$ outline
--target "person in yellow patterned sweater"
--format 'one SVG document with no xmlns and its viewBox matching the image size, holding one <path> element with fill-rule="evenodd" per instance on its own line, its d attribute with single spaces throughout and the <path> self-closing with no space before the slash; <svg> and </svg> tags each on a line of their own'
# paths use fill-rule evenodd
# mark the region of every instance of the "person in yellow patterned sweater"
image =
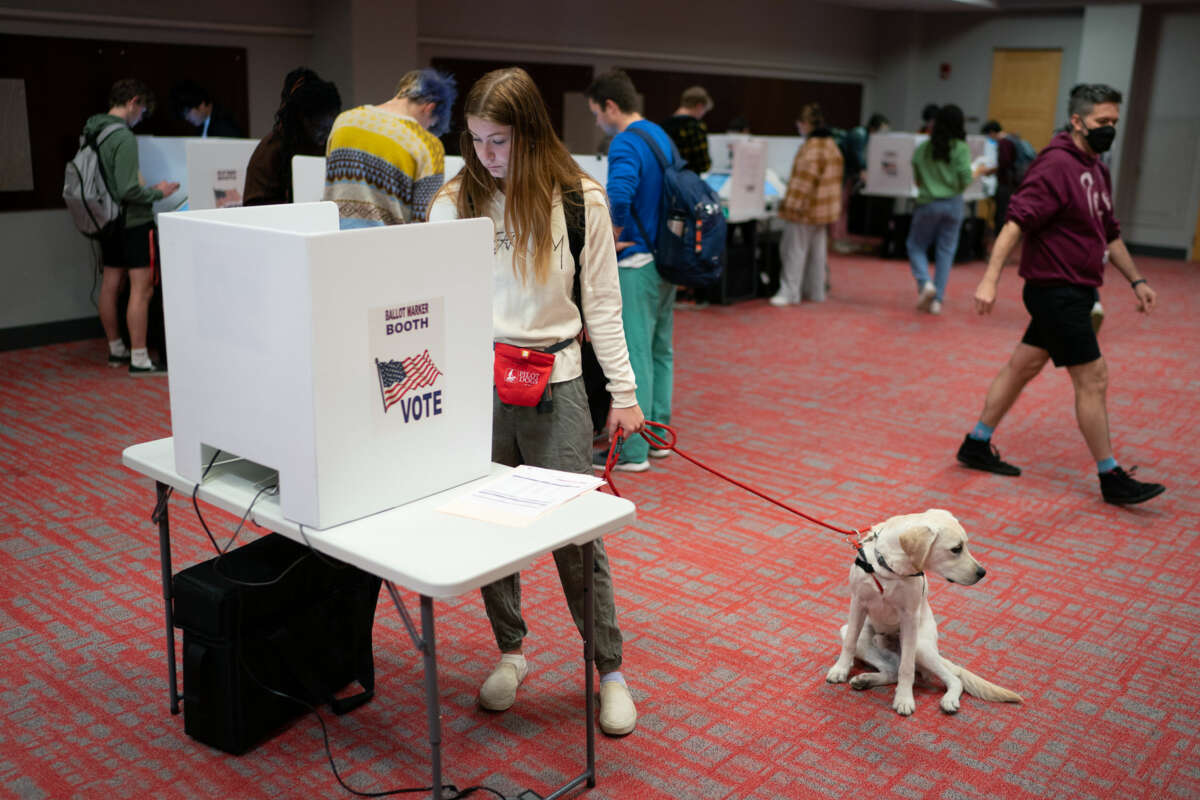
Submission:
<svg viewBox="0 0 1200 800">
<path fill-rule="evenodd" d="M 816 302 L 825 301 L 827 279 L 827 227 L 838 219 L 841 209 L 843 158 L 830 130 L 826 126 L 819 104 L 811 103 L 804 107 L 797 125 L 799 132 L 807 138 L 796 155 L 785 196 L 778 213 L 785 225 L 780 244 L 781 268 L 779 291 L 768 301 L 775 307 L 801 303 L 801 299 Z"/>
<path fill-rule="evenodd" d="M 326 153 L 326 183 L 324 199 L 337 202 L 342 229 L 426 221 L 429 206 L 444 181 L 444 148 L 438 137 L 448 130 L 451 110 L 456 94 L 454 78 L 429 68 L 409 72 L 401 78 L 395 96 L 385 104 L 360 106 L 341 113 L 335 121 L 329 136 Z"/>
</svg>

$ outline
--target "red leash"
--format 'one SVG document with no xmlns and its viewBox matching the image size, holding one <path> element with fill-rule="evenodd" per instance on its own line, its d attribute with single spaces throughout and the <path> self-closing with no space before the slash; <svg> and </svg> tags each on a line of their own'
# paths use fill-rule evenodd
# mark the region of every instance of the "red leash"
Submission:
<svg viewBox="0 0 1200 800">
<path fill-rule="evenodd" d="M 843 535 L 857 537 L 862 531 L 855 529 L 840 528 L 811 516 L 793 507 L 723 473 L 707 465 L 678 449 L 676 445 L 677 437 L 675 430 L 671 426 L 647 420 L 641 434 L 654 448 L 671 450 L 681 457 L 716 476 L 736 486 L 813 523 Z M 612 479 L 612 469 L 617 460 L 623 436 L 617 435 L 611 442 L 605 465 L 604 478 L 614 495 L 621 496 Z M 669 440 L 649 429 L 652 427 L 664 430 L 670 436 Z M 849 543 L 858 550 L 862 549 L 856 540 Z"/>
</svg>

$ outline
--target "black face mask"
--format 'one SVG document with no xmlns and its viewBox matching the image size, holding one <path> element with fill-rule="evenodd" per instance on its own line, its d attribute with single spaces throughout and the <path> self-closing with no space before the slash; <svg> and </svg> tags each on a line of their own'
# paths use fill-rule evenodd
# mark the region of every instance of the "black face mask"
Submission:
<svg viewBox="0 0 1200 800">
<path fill-rule="evenodd" d="M 1097 154 L 1101 154 L 1108 151 L 1111 147 L 1114 141 L 1116 134 L 1116 127 L 1112 125 L 1099 126 L 1095 128 L 1087 128 L 1085 124 L 1084 135 L 1086 140 L 1090 148 Z"/>
</svg>

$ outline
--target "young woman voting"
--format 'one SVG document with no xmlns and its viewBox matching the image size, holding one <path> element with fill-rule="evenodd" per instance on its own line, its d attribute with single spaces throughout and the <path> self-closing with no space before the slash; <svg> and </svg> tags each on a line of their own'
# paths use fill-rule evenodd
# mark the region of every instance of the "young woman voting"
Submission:
<svg viewBox="0 0 1200 800">
<path fill-rule="evenodd" d="M 614 238 L 605 193 L 578 166 L 552 129 L 545 103 L 529 75 L 518 67 L 489 72 L 470 89 L 464 108 L 467 130 L 461 135 L 465 168 L 442 188 L 431 207 L 430 222 L 476 217 L 490 218 L 495 225 L 493 323 L 499 373 L 529 380 L 499 380 L 494 392 L 492 461 L 513 466 L 524 464 L 578 473 L 592 473 L 592 424 L 582 376 L 579 339 L 584 323 L 608 382 L 612 402 L 607 425 L 610 436 L 619 428 L 626 438 L 641 431 L 645 421 L 635 398 L 635 384 L 624 337 Z M 621 672 L 622 636 L 617 621 L 609 562 L 602 541 L 595 541 L 595 662 L 600 675 L 600 727 L 606 734 L 623 736 L 635 728 L 637 712 Z M 513 574 L 480 590 L 502 658 L 479 690 L 480 706 L 497 712 L 510 708 L 528 668 L 521 646 L 527 630 L 521 614 L 519 574 Z M 582 549 L 572 544 L 553 553 L 560 580 L 576 626 L 582 631 Z M 569 221 L 585 234 L 578 266 L 570 247 Z"/>
</svg>

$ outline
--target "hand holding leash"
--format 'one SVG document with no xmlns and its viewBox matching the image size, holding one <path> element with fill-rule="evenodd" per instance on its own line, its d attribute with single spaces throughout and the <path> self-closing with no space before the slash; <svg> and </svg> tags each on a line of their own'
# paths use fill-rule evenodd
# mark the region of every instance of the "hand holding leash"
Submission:
<svg viewBox="0 0 1200 800">
<path fill-rule="evenodd" d="M 618 438 L 617 431 L 621 431 L 620 438 L 636 435 L 644 430 L 646 422 L 642 411 L 637 404 L 630 407 L 622 408 L 611 408 L 606 425 L 606 430 L 611 441 Z"/>
</svg>

